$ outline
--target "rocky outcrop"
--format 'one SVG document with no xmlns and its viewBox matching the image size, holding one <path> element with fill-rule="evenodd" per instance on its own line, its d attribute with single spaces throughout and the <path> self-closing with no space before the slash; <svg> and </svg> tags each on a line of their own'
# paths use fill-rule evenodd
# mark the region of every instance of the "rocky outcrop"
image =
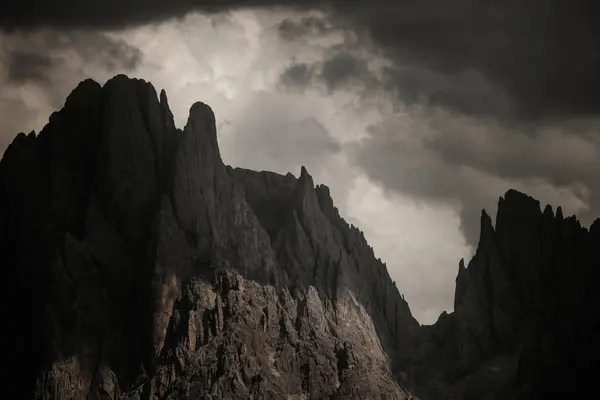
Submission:
<svg viewBox="0 0 600 400">
<path fill-rule="evenodd" d="M 421 357 L 436 364 L 435 370 L 440 371 L 441 391 L 451 391 L 463 399 L 503 399 L 507 398 L 530 399 L 563 398 L 585 393 L 592 387 L 600 359 L 600 293 L 597 289 L 600 278 L 600 220 L 596 220 L 589 229 L 583 228 L 574 216 L 565 219 L 559 206 L 555 214 L 549 205 L 541 211 L 539 201 L 511 189 L 499 201 L 495 229 L 489 216 L 483 210 L 481 218 L 481 235 L 476 253 L 467 268 L 460 261 L 455 297 L 455 313 L 443 314 L 435 325 L 424 330 L 434 345 L 422 350 Z"/>
<path fill-rule="evenodd" d="M 2 311 L 6 327 L 2 331 L 4 365 L 2 395 L 7 398 L 64 399 L 182 399 L 186 398 L 275 399 L 411 399 L 547 399 L 577 395 L 591 387 L 599 358 L 600 297 L 598 293 L 600 221 L 588 228 L 548 207 L 542 213 L 538 201 L 512 190 L 500 199 L 495 226 L 485 211 L 481 215 L 481 235 L 477 252 L 467 266 L 460 261 L 453 314 L 443 313 L 433 326 L 419 326 L 381 260 L 377 259 L 360 230 L 341 219 L 326 186 L 316 185 L 304 167 L 299 177 L 227 167 L 220 158 L 213 112 L 205 103 L 193 104 L 186 127 L 177 130 L 164 91 L 158 95 L 150 83 L 118 75 L 102 86 L 91 80 L 82 82 L 39 134 L 18 135 L 0 161 L 0 251 Z"/>
<path fill-rule="evenodd" d="M 122 396 L 126 398 L 142 398 L 145 393 L 153 393 L 159 398 L 173 399 L 192 398 L 220 399 L 225 398 L 354 398 L 407 399 L 411 396 L 402 390 L 391 377 L 387 357 L 376 341 L 377 336 L 368 314 L 349 292 L 337 305 L 337 310 L 323 305 L 323 301 L 312 286 L 305 290 L 294 290 L 293 294 L 286 288 L 279 292 L 271 285 L 264 286 L 244 278 L 234 270 L 218 268 L 210 279 L 206 277 L 194 277 L 184 284 L 181 296 L 174 305 L 166 333 L 166 346 L 162 348 L 160 355 L 162 362 L 153 376 L 141 377 L 139 386 Z M 347 322 L 346 326 L 338 324 L 340 318 Z"/>
<path fill-rule="evenodd" d="M 240 169 L 230 169 L 230 174 L 245 190 L 246 198 L 263 225 L 268 227 L 273 249 L 286 286 L 293 287 L 299 283 L 314 286 L 322 297 L 334 303 L 349 289 L 366 309 L 373 320 L 380 340 L 386 351 L 396 363 L 395 367 L 399 370 L 407 366 L 401 362 L 414 358 L 413 337 L 420 326 L 410 313 L 409 308 L 390 277 L 385 264 L 375 257 L 373 251 L 358 228 L 349 225 L 341 218 L 326 186 L 320 185 L 315 188 L 311 177 L 303 167 L 299 180 L 290 175 L 282 176 L 272 173 L 258 172 Z"/>
</svg>

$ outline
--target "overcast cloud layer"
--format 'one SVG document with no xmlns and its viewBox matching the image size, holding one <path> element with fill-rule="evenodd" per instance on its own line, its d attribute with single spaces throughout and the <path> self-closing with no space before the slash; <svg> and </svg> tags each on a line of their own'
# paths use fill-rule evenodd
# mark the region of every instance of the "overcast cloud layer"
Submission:
<svg viewBox="0 0 600 400">
<path fill-rule="evenodd" d="M 441 310 L 451 310 L 458 260 L 470 254 L 478 238 L 480 208 L 495 212 L 497 198 L 510 187 L 523 190 L 544 202 L 562 206 L 567 213 L 578 213 L 586 224 L 600 214 L 600 68 L 599 33 L 590 20 L 599 7 L 593 1 L 443 1 L 439 0 L 348 2 L 302 2 L 317 9 L 271 7 L 295 2 L 190 1 L 122 1 L 114 6 L 53 1 L 51 6 L 31 0 L 0 8 L 0 152 L 19 131 L 38 130 L 79 80 L 90 76 L 102 82 L 118 72 L 143 78 L 166 90 L 179 127 L 184 124 L 189 106 L 197 99 L 209 103 L 216 112 L 224 161 L 235 166 L 297 173 L 305 164 L 317 182 L 327 184 L 344 217 L 361 227 L 411 305 L 414 314 L 422 323 L 434 322 Z M 241 3 L 260 5 L 270 8 L 237 10 Z M 196 9 L 210 14 L 189 13 Z"/>
</svg>

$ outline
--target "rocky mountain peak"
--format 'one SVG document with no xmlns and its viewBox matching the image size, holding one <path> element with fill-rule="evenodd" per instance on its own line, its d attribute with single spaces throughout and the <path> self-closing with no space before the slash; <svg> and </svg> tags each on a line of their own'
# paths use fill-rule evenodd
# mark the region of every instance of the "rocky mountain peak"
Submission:
<svg viewBox="0 0 600 400">
<path fill-rule="evenodd" d="M 494 226 L 492 224 L 492 220 L 488 213 L 484 210 L 482 210 L 480 220 L 480 236 L 478 249 L 479 247 L 486 246 L 491 240 L 493 243 L 495 232 Z"/>
<path fill-rule="evenodd" d="M 484 209 L 481 214 L 481 234 L 477 251 L 467 265 L 460 259 L 453 313 L 442 313 L 434 326 L 419 326 L 387 270 L 359 229 L 342 219 L 326 185 L 316 185 L 304 166 L 298 176 L 224 166 L 219 150 L 214 113 L 208 105 L 195 102 L 183 131 L 175 127 L 165 91 L 158 93 L 150 83 L 119 74 L 102 86 L 91 80 L 82 81 L 39 134 L 18 134 L 0 161 L 0 255 L 3 314 L 11 329 L 2 329 L 6 370 L 1 393 L 8 398 L 63 399 L 163 399 L 203 398 L 262 399 L 372 398 L 383 399 L 549 399 L 576 393 L 592 385 L 600 347 L 597 339 L 600 318 L 599 263 L 600 221 L 585 230 L 575 217 L 564 218 L 560 206 L 554 215 L 550 206 L 541 211 L 539 201 L 511 189 L 499 201 L 495 225 Z"/>
<path fill-rule="evenodd" d="M 202 102 L 196 102 L 191 106 L 188 119 L 184 131 L 197 135 L 203 139 L 202 150 L 207 156 L 214 157 L 216 162 L 221 162 L 220 152 L 217 141 L 216 125 L 215 120 L 215 116 L 210 106 Z"/>
<path fill-rule="evenodd" d="M 541 210 L 539 201 L 515 190 L 511 190 L 499 199 L 495 230 L 488 215 L 483 211 L 481 221 L 481 237 L 476 253 L 466 269 L 461 259 L 456 285 L 454 312 L 440 318 L 434 326 L 427 328 L 437 344 L 424 358 L 442 365 L 452 359 L 442 370 L 446 381 L 453 385 L 452 392 L 460 398 L 500 398 L 538 399 L 555 398 L 573 393 L 583 393 L 583 387 L 592 384 L 590 380 L 597 368 L 585 363 L 600 356 L 600 343 L 589 335 L 597 331 L 596 321 L 600 321 L 600 296 L 592 293 L 599 277 L 600 254 L 597 249 L 600 237 L 594 224 L 588 231 L 573 217 L 564 218 L 560 207 L 553 213 L 550 205 Z"/>
<path fill-rule="evenodd" d="M 0 162 L 0 203 L 2 207 L 1 229 L 3 277 L 4 305 L 19 292 L 29 300 L 21 309 L 6 312 L 17 328 L 2 332 L 6 341 L 14 344 L 6 359 L 12 365 L 25 356 L 33 362 L 12 370 L 6 391 L 23 390 L 16 382 L 28 377 L 33 392 L 20 393 L 17 398 L 170 398 L 218 396 L 250 397 L 263 393 L 309 396 L 408 398 L 409 394 L 392 378 L 392 355 L 410 347 L 412 333 L 406 327 L 419 327 L 385 270 L 363 238 L 340 218 L 325 187 L 316 188 L 304 166 L 299 177 L 229 168 L 223 164 L 218 146 L 214 114 L 208 104 L 194 103 L 184 130 L 176 129 L 164 90 L 158 95 L 151 83 L 118 75 L 102 86 L 88 79 L 80 84 L 67 99 L 64 109 L 55 113 L 39 135 L 18 135 Z M 358 384 L 365 375 L 370 377 L 371 385 Z"/>
</svg>

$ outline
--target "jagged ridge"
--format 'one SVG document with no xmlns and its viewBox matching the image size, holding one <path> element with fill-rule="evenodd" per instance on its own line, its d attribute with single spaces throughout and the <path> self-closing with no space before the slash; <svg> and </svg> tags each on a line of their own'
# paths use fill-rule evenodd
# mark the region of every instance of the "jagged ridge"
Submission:
<svg viewBox="0 0 600 400">
<path fill-rule="evenodd" d="M 39 134 L 18 135 L 0 161 L 0 263 L 2 267 L 3 314 L 12 327 L 2 331 L 6 349 L 3 394 L 8 398 L 242 398 L 410 398 L 415 392 L 423 399 L 546 399 L 581 393 L 593 384 L 599 358 L 600 295 L 598 290 L 600 221 L 587 228 L 548 207 L 542 212 L 538 201 L 512 190 L 500 199 L 495 228 L 486 212 L 482 212 L 480 246 L 467 267 L 460 261 L 453 314 L 443 313 L 435 325 L 421 328 L 362 233 L 341 218 L 325 186 L 315 186 L 304 167 L 298 177 L 230 168 L 220 160 L 213 111 L 203 103 L 193 104 L 185 129 L 176 129 L 164 90 L 159 97 L 151 84 L 120 75 L 101 86 L 90 79 L 81 83 Z"/>
<path fill-rule="evenodd" d="M 597 338 L 600 331 L 600 295 L 597 289 L 600 278 L 600 220 L 596 220 L 589 229 L 583 228 L 575 216 L 564 218 L 560 206 L 554 214 L 550 205 L 541 210 L 539 201 L 511 189 L 499 200 L 495 228 L 489 215 L 483 210 L 481 217 L 481 234 L 476 253 L 466 269 L 462 259 L 456 281 L 455 312 L 449 315 L 444 313 L 435 325 L 426 329 L 436 345 L 422 357 L 437 365 L 446 383 L 458 388 L 458 395 L 477 399 L 494 394 L 493 398 L 546 399 L 567 397 L 590 390 L 598 368 L 594 361 L 600 359 L 600 343 Z"/>
<path fill-rule="evenodd" d="M 2 218 L 3 247 L 4 282 L 10 282 L 27 294 L 24 309 L 8 314 L 19 328 L 4 332 L 8 341 L 16 344 L 9 358 L 15 362 L 25 354 L 35 362 L 13 370 L 15 377 L 30 377 L 35 398 L 115 397 L 143 382 L 140 396 L 166 396 L 177 379 L 162 379 L 160 371 L 173 367 L 172 354 L 194 348 L 203 335 L 173 333 L 180 317 L 188 321 L 188 332 L 197 306 L 185 305 L 185 291 L 195 287 L 190 278 L 214 286 L 215 270 L 230 265 L 246 279 L 281 290 L 290 287 L 296 299 L 306 298 L 313 286 L 321 305 L 310 303 L 309 313 L 326 313 L 326 325 L 321 329 L 313 328 L 303 335 L 306 341 L 319 331 L 335 345 L 326 352 L 319 340 L 311 357 L 335 359 L 336 348 L 354 348 L 347 356 L 357 358 L 364 369 L 368 359 L 380 360 L 368 371 L 375 382 L 379 376 L 391 378 L 389 355 L 410 351 L 410 328 L 418 326 L 381 263 L 377 261 L 361 233 L 341 220 L 325 188 L 316 189 L 304 168 L 299 179 L 288 176 L 292 193 L 276 220 L 270 222 L 253 197 L 257 187 L 235 180 L 242 172 L 225 167 L 219 154 L 213 112 L 203 103 L 193 104 L 185 129 L 176 130 L 164 91 L 158 100 L 153 86 L 146 82 L 117 75 L 102 87 L 91 80 L 82 82 L 39 134 L 19 135 L 5 153 L 0 168 L 2 210 L 12 211 Z M 301 388 L 299 394 L 332 394 L 344 387 L 353 387 L 350 376 L 343 382 L 339 367 L 328 362 L 325 372 L 339 377 L 325 385 L 316 374 Z M 256 379 L 274 379 L 260 368 L 239 380 L 251 392 Z M 227 329 L 219 329 L 209 346 L 221 341 L 221 352 L 242 343 L 222 341 Z M 210 385 L 200 386 L 204 396 L 217 389 L 219 378 L 212 372 Z M 235 372 L 234 366 L 218 368 L 221 378 Z M 287 303 L 265 300 L 281 312 Z M 406 397 L 398 386 L 391 385 L 393 396 Z M 4 290 L 7 300 L 16 294 L 8 285 Z M 307 325 L 300 319 L 294 323 L 296 331 Z M 187 370 L 181 365 L 173 372 L 179 376 Z M 305 353 L 300 347 L 297 357 Z"/>
</svg>

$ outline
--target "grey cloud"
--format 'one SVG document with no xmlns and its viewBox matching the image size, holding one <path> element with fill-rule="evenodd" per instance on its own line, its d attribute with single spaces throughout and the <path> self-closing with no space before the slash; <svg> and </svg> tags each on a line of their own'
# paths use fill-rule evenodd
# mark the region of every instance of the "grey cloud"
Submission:
<svg viewBox="0 0 600 400">
<path fill-rule="evenodd" d="M 10 99 L 4 98 L 0 93 L 0 116 L 3 116 L 0 126 L 0 155 L 6 149 L 16 134 L 23 131 L 27 132 L 27 129 L 24 125 L 26 121 L 34 119 L 38 117 L 38 111 L 27 106 L 21 100 Z"/>
<path fill-rule="evenodd" d="M 365 90 L 374 91 L 380 86 L 376 78 L 369 69 L 366 60 L 363 59 L 345 50 L 337 51 L 333 50 L 332 55 L 324 60 L 311 63 L 301 63 L 293 62 L 281 73 L 279 81 L 280 85 L 287 87 L 303 88 L 315 85 L 323 85 L 327 91 L 331 93 L 336 90 L 353 86 L 355 90 L 360 87 L 361 94 Z"/>
<path fill-rule="evenodd" d="M 142 59 L 140 51 L 119 40 L 100 32 L 69 30 L 62 31 L 42 29 L 28 31 L 16 30 L 10 33 L 0 34 L 0 58 L 5 61 L 0 67 L 0 86 L 4 87 L 0 94 L 0 113 L 3 117 L 2 125 L 0 129 L 0 153 L 4 151 L 8 144 L 18 132 L 36 129 L 47 119 L 51 112 L 61 107 L 68 93 L 79 81 L 89 77 L 93 73 L 108 77 L 121 72 L 125 73 L 136 67 Z"/>
<path fill-rule="evenodd" d="M 600 70 L 600 31 L 589 16 L 600 14 L 599 3 L 588 0 L 579 0 L 568 4 L 554 0 L 536 3 L 494 1 L 483 3 L 473 0 L 446 2 L 435 0 L 390 2 L 382 1 L 359 7 L 359 1 L 344 8 L 335 3 L 330 18 L 333 22 L 360 32 L 366 32 L 372 47 L 394 62 L 383 84 L 386 88 L 413 95 L 414 100 L 425 97 L 429 102 L 467 113 L 490 115 L 521 120 L 566 119 L 576 116 L 597 115 L 600 110 L 600 93 L 595 88 L 600 85 L 600 77 L 595 71 Z M 432 83 L 446 80 L 440 87 L 432 87 Z"/>
<path fill-rule="evenodd" d="M 303 165 L 310 169 L 312 173 L 317 173 L 328 159 L 340 151 L 341 147 L 329 134 L 327 130 L 317 119 L 307 116 L 308 112 L 299 112 L 297 101 L 287 101 L 282 97 L 265 93 L 255 93 L 252 97 L 252 101 L 241 107 L 239 112 L 228 125 L 223 127 L 220 139 L 224 160 L 234 165 L 259 170 L 273 170 L 280 173 L 286 173 L 290 171 L 298 171 Z M 256 113 L 255 104 L 261 104 L 262 112 Z"/>
<path fill-rule="evenodd" d="M 514 101 L 520 118 L 540 118 L 557 115 L 568 116 L 598 113 L 600 106 L 600 93 L 591 87 L 598 87 L 600 77 L 595 73 L 600 67 L 599 41 L 600 31 L 592 22 L 592 15 L 598 15 L 599 2 L 587 0 L 564 2 L 559 0 L 523 2 L 461 0 L 453 2 L 427 0 L 416 2 L 408 1 L 397 7 L 364 7 L 361 14 L 349 15 L 355 26 L 366 28 L 374 42 L 399 66 L 409 63 L 429 70 L 451 75 L 470 68 L 479 71 L 492 83 L 502 88 Z"/>
<path fill-rule="evenodd" d="M 65 58 L 75 55 L 90 64 L 94 64 L 113 73 L 124 70 L 130 70 L 136 67 L 142 58 L 139 50 L 130 46 L 121 40 L 111 38 L 106 33 L 76 30 L 48 30 L 18 31 L 1 35 L 4 42 L 3 51 L 9 60 L 8 67 L 8 80 L 18 83 L 28 80 L 47 81 L 54 71 L 68 69 Z"/>
<path fill-rule="evenodd" d="M 534 133 L 506 130 L 493 125 L 474 133 L 472 129 L 455 130 L 446 128 L 446 134 L 437 136 L 426 145 L 435 151 L 449 163 L 465 165 L 506 178 L 548 178 L 552 184 L 562 186 L 571 184 L 580 179 L 588 182 L 600 167 L 600 150 L 597 144 L 569 131 L 568 127 L 552 132 L 545 132 L 537 127 L 538 132 Z"/>
<path fill-rule="evenodd" d="M 450 115 L 438 116 L 427 115 L 418 117 L 406 115 L 400 118 L 396 117 L 374 126 L 370 130 L 370 136 L 352 149 L 352 162 L 388 190 L 415 198 L 416 200 L 453 207 L 460 216 L 462 230 L 468 243 L 476 245 L 479 233 L 479 209 L 486 208 L 491 214 L 495 213 L 497 198 L 511 187 L 527 191 L 544 202 L 563 206 L 567 212 L 582 211 L 586 203 L 591 207 L 583 216 L 585 222 L 589 222 L 593 214 L 600 215 L 600 203 L 594 200 L 600 188 L 596 182 L 600 181 L 599 165 L 600 153 L 598 147 L 574 135 L 566 135 L 541 138 L 553 141 L 546 145 L 528 135 L 507 131 L 490 123 L 486 126 L 479 120 L 470 121 L 458 120 Z"/>
<path fill-rule="evenodd" d="M 76 2 L 69 0 L 23 0 L 2 6 L 2 12 L 0 16 L 0 26 L 7 30 L 23 27 L 67 27 L 117 28 L 161 21 L 172 18 L 182 17 L 186 14 L 193 11 L 202 11 L 212 13 L 216 13 L 236 8 L 243 8 L 266 6 L 285 5 L 300 8 L 312 7 L 321 2 L 314 0 L 284 0 L 280 1 L 266 0 L 173 0 L 169 1 L 155 0 L 108 0 L 101 2 Z"/>
<path fill-rule="evenodd" d="M 17 83 L 22 83 L 30 80 L 37 81 L 44 81 L 48 79 L 47 73 L 49 69 L 55 67 L 55 61 L 51 56 L 34 53 L 21 50 L 12 51 L 8 56 L 8 80 Z"/>
<path fill-rule="evenodd" d="M 369 80 L 371 74 L 368 69 L 366 61 L 357 58 L 351 54 L 346 52 L 339 52 L 324 62 L 319 77 L 330 91 L 335 89 L 343 85 L 346 85 L 354 81 L 360 81 L 364 82 Z"/>
<path fill-rule="evenodd" d="M 585 224 L 600 213 L 600 153 L 597 142 L 591 138 L 599 132 L 600 92 L 591 87 L 598 87 L 600 64 L 599 34 L 582 12 L 597 6 L 579 1 L 571 12 L 566 5 L 551 1 L 533 8 L 526 4 L 490 2 L 488 10 L 468 1 L 439 4 L 433 0 L 385 11 L 377 6 L 363 8 L 363 15 L 347 15 L 355 29 L 366 28 L 372 41 L 370 51 L 383 54 L 393 62 L 379 75 L 364 70 L 360 79 L 369 85 L 368 95 L 383 94 L 396 102 L 396 110 L 420 109 L 419 126 L 404 126 L 389 121 L 408 117 L 401 114 L 391 116 L 371 130 L 370 137 L 353 150 L 353 163 L 388 190 L 410 196 L 420 201 L 452 205 L 460 216 L 463 231 L 469 243 L 476 244 L 479 228 L 479 215 L 476 209 L 487 208 L 493 215 L 498 197 L 511 187 L 516 187 L 555 205 L 563 203 L 570 211 L 577 211 Z M 313 78 L 304 80 L 310 85 L 321 83 L 323 66 L 343 53 L 344 49 L 339 49 L 327 60 L 313 64 Z M 331 88 L 346 88 L 343 68 L 341 73 L 331 75 L 339 79 Z M 579 120 L 590 120 L 587 129 L 575 124 Z M 440 108 L 449 118 L 439 118 Z"/>
<path fill-rule="evenodd" d="M 80 32 L 67 32 L 63 37 L 63 46 L 69 46 L 77 49 L 82 58 L 98 64 L 109 72 L 114 73 L 125 70 L 126 71 L 134 69 L 141 61 L 142 55 L 139 49 L 133 47 L 121 40 L 112 38 L 105 34 L 92 32 L 78 31 Z"/>
<path fill-rule="evenodd" d="M 420 67 L 408 66 L 404 67 L 386 68 L 381 84 L 384 90 L 393 92 L 394 98 L 405 104 L 426 104 L 432 106 L 439 106 L 455 112 L 471 115 L 494 115 L 498 117 L 511 118 L 514 114 L 512 99 L 500 88 L 490 82 L 479 71 L 468 69 L 453 73 L 445 74 Z"/>
<path fill-rule="evenodd" d="M 404 105 L 427 105 L 469 115 L 493 115 L 497 118 L 512 119 L 517 117 L 514 101 L 504 90 L 491 82 L 478 71 L 471 69 L 445 73 L 414 65 L 396 65 L 383 68 L 379 75 L 377 71 L 369 69 L 367 61 L 361 51 L 360 43 L 348 42 L 332 48 L 329 55 L 325 59 L 311 63 L 292 63 L 281 75 L 281 84 L 285 86 L 298 87 L 306 87 L 323 84 L 329 92 L 351 88 L 356 91 L 357 84 L 363 88 L 360 92 L 364 97 L 383 94 L 389 95 L 394 101 Z"/>
<path fill-rule="evenodd" d="M 469 69 L 476 70 L 513 100 L 516 115 L 520 118 L 542 118 L 597 114 L 600 109 L 600 76 L 597 72 L 600 68 L 600 26 L 594 23 L 594 17 L 600 14 L 600 3 L 594 0 L 537 0 L 528 2 L 497 0 L 482 2 L 478 0 L 460 0 L 451 2 L 444 0 L 356 0 L 352 1 L 332 0 L 255 0 L 251 1 L 231 0 L 175 0 L 171 1 L 113 0 L 106 2 L 88 2 L 24 0 L 3 7 L 0 17 L 0 25 L 6 29 L 35 26 L 73 26 L 90 28 L 116 28 L 180 17 L 191 11 L 214 12 L 244 7 L 286 6 L 305 9 L 317 8 L 327 12 L 331 23 L 349 26 L 356 32 L 366 33 L 375 48 L 394 62 L 395 69 L 409 65 L 447 75 L 454 75 Z M 305 30 L 325 29 L 327 24 L 310 18 L 295 24 L 285 23 L 287 33 L 303 34 Z M 433 95 L 434 100 L 448 102 L 457 97 L 448 91 Z M 473 110 L 480 112 L 473 104 L 480 102 L 476 96 L 470 103 Z M 486 114 L 495 111 L 485 107 Z"/>
<path fill-rule="evenodd" d="M 493 124 L 488 125 L 487 129 L 479 129 L 479 132 L 469 132 L 468 129 L 449 131 L 444 135 L 440 135 L 425 145 L 435 152 L 449 164 L 466 166 L 498 177 L 515 180 L 533 180 L 544 181 L 556 188 L 570 191 L 576 197 L 588 204 L 589 209 L 579 215 L 585 223 L 589 223 L 600 214 L 600 143 L 595 134 L 586 135 L 585 132 L 596 133 L 600 124 L 596 121 L 589 121 L 587 127 L 578 126 L 574 128 L 571 123 L 560 126 L 546 126 L 528 127 L 533 132 L 523 132 L 521 127 L 512 129 Z"/>
<path fill-rule="evenodd" d="M 279 83 L 284 86 L 291 87 L 307 87 L 314 77 L 314 66 L 306 63 L 298 63 L 294 62 L 280 74 Z"/>
<path fill-rule="evenodd" d="M 280 22 L 277 26 L 278 31 L 281 37 L 288 40 L 295 40 L 299 38 L 313 37 L 329 33 L 335 30 L 336 28 L 327 18 L 314 16 L 302 16 L 296 19 L 292 18 L 287 18 Z"/>
<path fill-rule="evenodd" d="M 421 139 L 422 133 L 414 126 L 404 126 L 397 124 L 393 120 L 379 123 L 370 127 L 369 131 L 371 135 L 353 148 L 353 161 L 374 179 L 382 184 L 384 188 L 394 188 L 403 193 L 407 193 L 419 199 L 451 201 L 465 190 L 464 182 L 458 177 L 459 173 L 453 165 L 445 163 L 439 155 L 424 146 Z"/>
</svg>

